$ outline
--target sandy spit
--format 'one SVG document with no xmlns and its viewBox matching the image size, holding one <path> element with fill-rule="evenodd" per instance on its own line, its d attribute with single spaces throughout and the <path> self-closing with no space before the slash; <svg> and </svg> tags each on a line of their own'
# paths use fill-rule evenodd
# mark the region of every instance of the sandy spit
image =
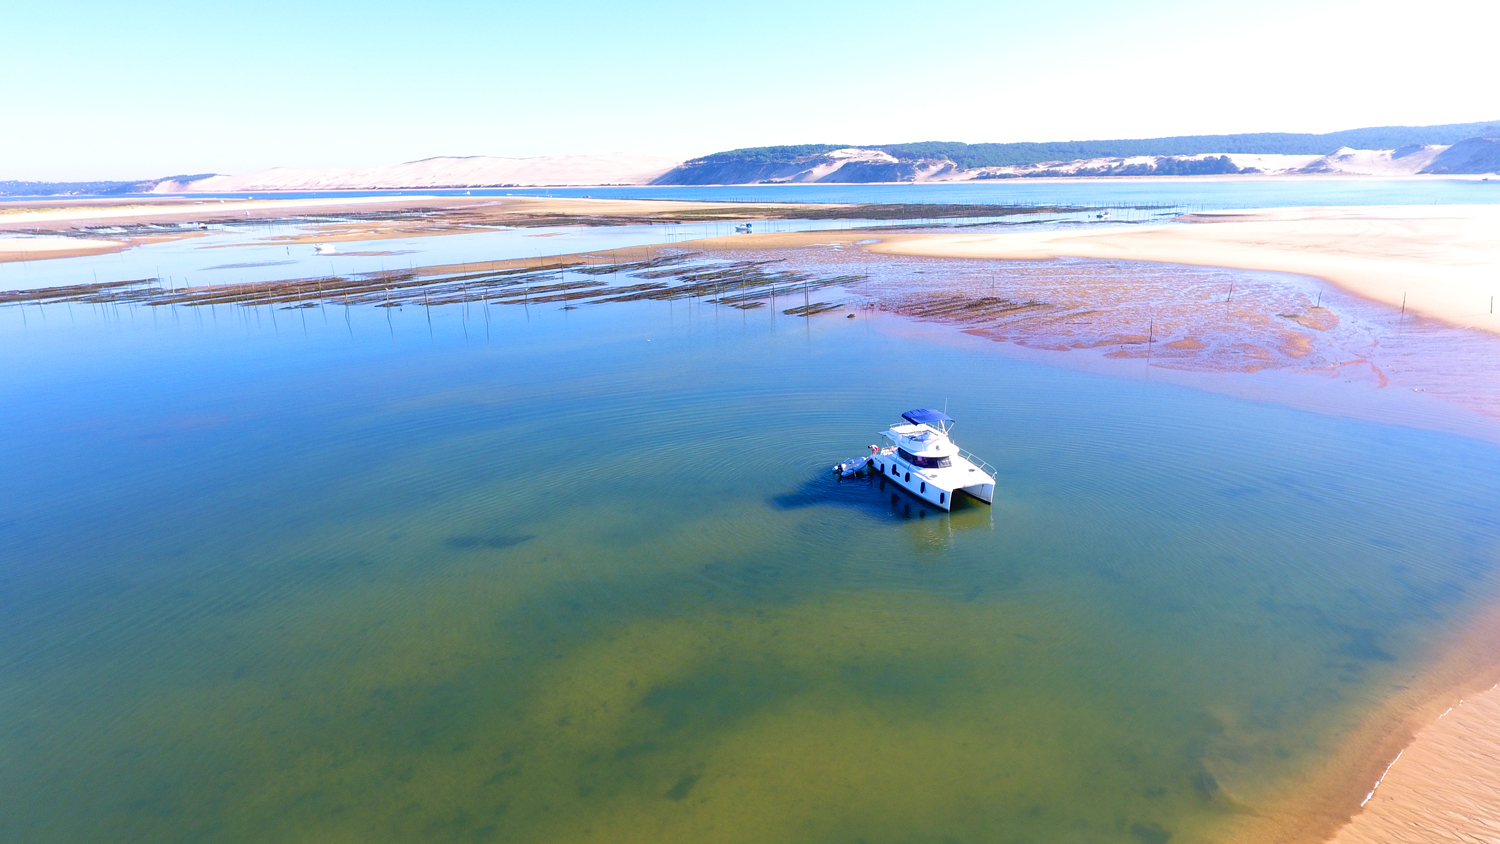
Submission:
<svg viewBox="0 0 1500 844">
<path fill-rule="evenodd" d="M 161 199 L 133 198 L 127 201 L 89 200 L 44 200 L 33 203 L 0 206 L 0 229 L 54 228 L 60 225 L 111 225 L 125 223 L 180 221 L 216 218 L 248 218 L 258 219 L 292 213 L 306 213 L 322 210 L 371 210 L 384 207 L 402 207 L 417 199 L 439 201 L 431 197 L 401 197 L 399 203 L 388 197 L 350 197 L 352 198 L 219 200 L 211 199 Z"/>
<path fill-rule="evenodd" d="M 1363 811 L 1337 833 L 1332 844 L 1450 844 L 1500 841 L 1500 688 L 1493 688 L 1461 700 L 1425 729 L 1393 760 L 1370 795 Z"/>
<path fill-rule="evenodd" d="M 263 220 L 303 214 L 424 210 L 447 211 L 478 211 L 495 214 L 625 216 L 670 214 L 698 210 L 722 210 L 733 207 L 726 203 L 649 200 L 625 200 L 580 198 L 414 196 L 409 195 L 332 198 L 181 199 L 152 199 L 140 197 L 124 201 L 97 200 L 43 200 L 32 203 L 0 206 L 0 230 L 59 230 L 81 225 L 94 226 L 152 222 Z M 756 207 L 767 208 L 827 207 L 756 202 Z"/>
<path fill-rule="evenodd" d="M 0 237 L 0 263 L 107 254 L 121 251 L 131 245 L 127 242 L 101 239 L 97 240 L 69 237 L 44 237 Z"/>
<path fill-rule="evenodd" d="M 1136 260 L 1294 273 L 1324 279 L 1354 294 L 1455 325 L 1500 333 L 1500 317 L 1492 313 L 1492 298 L 1500 300 L 1500 206 L 1393 206 L 1268 209 L 1196 214 L 1183 218 L 1189 225 L 1120 226 L 1082 231 L 1046 231 L 960 234 L 938 233 L 893 234 L 868 247 L 871 252 L 953 258 L 1038 259 L 1069 257 Z"/>
<path fill-rule="evenodd" d="M 578 225 L 614 222 L 669 222 L 676 215 L 697 213 L 727 219 L 766 219 L 791 210 L 840 206 L 763 203 L 748 205 L 714 202 L 533 197 L 417 196 L 392 197 L 211 199 L 134 197 L 122 199 L 51 199 L 0 206 L 0 232 L 71 235 L 75 248 L 35 247 L 0 238 L 0 262 L 97 254 L 196 233 L 141 233 L 140 227 L 155 224 L 187 226 L 283 221 L 310 216 L 327 216 L 330 222 L 306 223 L 294 234 L 268 235 L 261 243 L 327 243 L 443 235 L 514 225 Z M 89 245 L 113 240 L 117 245 L 103 248 Z"/>
</svg>

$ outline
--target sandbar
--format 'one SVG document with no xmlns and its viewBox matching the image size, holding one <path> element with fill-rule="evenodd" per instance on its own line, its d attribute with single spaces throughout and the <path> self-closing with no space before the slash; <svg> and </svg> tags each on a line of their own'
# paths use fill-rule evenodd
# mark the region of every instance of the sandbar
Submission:
<svg viewBox="0 0 1500 844">
<path fill-rule="evenodd" d="M 740 203 L 545 197 L 472 197 L 408 195 L 329 198 L 266 198 L 244 199 L 180 198 L 112 200 L 52 200 L 0 205 L 0 231 L 60 231 L 78 228 L 152 223 L 217 222 L 276 219 L 301 215 L 338 214 L 374 214 L 382 212 L 426 212 L 440 219 L 451 218 L 467 224 L 502 224 L 517 217 L 601 218 L 634 217 L 664 221 L 675 215 L 710 212 L 716 217 L 756 219 L 768 212 L 782 216 L 789 210 L 843 206 L 779 203 Z"/>
<path fill-rule="evenodd" d="M 75 248 L 44 247 L 0 241 L 0 263 L 113 252 L 145 243 L 205 233 L 208 226 L 281 221 L 297 222 L 297 231 L 265 235 L 254 244 L 333 243 L 447 235 L 514 226 L 569 226 L 748 221 L 789 218 L 803 212 L 850 208 L 854 206 L 787 203 L 742 203 L 538 197 L 494 197 L 406 195 L 329 198 L 282 198 L 230 199 L 194 198 L 51 199 L 0 205 L 0 232 L 72 236 Z M 162 231 L 159 227 L 177 227 L 180 231 Z"/>
<path fill-rule="evenodd" d="M 36 237 L 0 237 L 0 263 L 38 260 L 52 258 L 74 257 L 115 253 L 127 248 L 132 244 L 124 241 L 56 236 L 40 236 Z"/>
<path fill-rule="evenodd" d="M 1493 313 L 1493 300 L 1500 297 L 1500 206 L 1382 206 L 1270 209 L 1203 213 L 1184 216 L 1181 224 L 995 233 L 908 233 L 888 235 L 867 249 L 879 253 L 962 258 L 1034 259 L 1070 257 L 1134 260 L 1292 273 L 1324 279 L 1356 295 L 1459 326 L 1500 333 L 1500 318 Z"/>
</svg>

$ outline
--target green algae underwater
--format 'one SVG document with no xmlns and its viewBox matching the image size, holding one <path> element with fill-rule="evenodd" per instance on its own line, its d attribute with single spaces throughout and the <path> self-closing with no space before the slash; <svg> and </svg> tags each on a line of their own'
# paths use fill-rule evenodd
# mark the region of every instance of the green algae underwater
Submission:
<svg viewBox="0 0 1500 844">
<path fill-rule="evenodd" d="M 657 302 L 578 310 L 457 307 L 297 312 L 145 308 L 123 313 L 0 310 L 0 343 L 13 365 L 0 374 L 0 696 L 0 838 L 13 842 L 1117 842 L 1218 842 L 1292 787 L 1492 602 L 1500 550 L 1500 451 L 1479 440 L 1313 414 L 1150 382 L 1087 374 L 1003 357 L 982 340 L 944 340 L 870 319 L 811 318 Z M 929 513 L 874 481 L 835 482 L 826 467 L 861 451 L 900 411 L 947 402 L 958 442 L 998 468 L 997 502 Z"/>
</svg>

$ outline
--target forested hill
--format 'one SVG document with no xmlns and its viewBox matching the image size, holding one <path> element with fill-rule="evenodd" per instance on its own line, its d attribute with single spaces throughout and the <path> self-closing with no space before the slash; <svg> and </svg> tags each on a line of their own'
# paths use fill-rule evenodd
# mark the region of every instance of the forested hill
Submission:
<svg viewBox="0 0 1500 844">
<path fill-rule="evenodd" d="M 1211 154 L 1267 154 L 1324 155 L 1343 147 L 1358 149 L 1398 149 L 1415 145 L 1446 145 L 1477 137 L 1500 137 L 1500 120 L 1485 122 L 1414 127 L 1410 126 L 1371 127 L 1320 134 L 1292 133 L 1256 133 L 1221 135 L 1195 135 L 1154 138 L 1047 142 L 986 143 L 973 144 L 937 141 L 878 145 L 836 144 L 811 144 L 749 148 L 720 152 L 694 159 L 657 180 L 662 184 L 731 183 L 713 177 L 733 171 L 741 177 L 732 181 L 754 181 L 742 177 L 755 173 L 770 174 L 835 150 L 854 148 L 884 152 L 900 162 L 947 161 L 962 169 L 1039 164 L 1044 162 L 1141 156 L 1185 156 Z"/>
<path fill-rule="evenodd" d="M 1212 154 L 1285 154 L 1324 155 L 1342 147 L 1357 149 L 1392 149 L 1425 144 L 1452 144 L 1468 138 L 1500 135 L 1500 121 L 1420 127 L 1395 126 L 1354 129 L 1324 134 L 1268 133 L 1175 136 L 1162 138 L 1028 143 L 969 144 L 941 142 L 908 143 L 877 147 L 899 158 L 946 158 L 965 168 L 1038 163 L 1048 161 L 1152 155 L 1169 156 Z"/>
</svg>

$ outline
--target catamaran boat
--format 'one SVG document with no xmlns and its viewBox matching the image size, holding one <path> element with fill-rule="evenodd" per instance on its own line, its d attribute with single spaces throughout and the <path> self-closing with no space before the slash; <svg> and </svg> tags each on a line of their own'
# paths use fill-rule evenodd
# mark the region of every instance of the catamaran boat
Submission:
<svg viewBox="0 0 1500 844">
<path fill-rule="evenodd" d="M 907 424 L 895 425 L 881 434 L 892 444 L 884 447 L 871 445 L 871 454 L 836 465 L 834 471 L 845 478 L 864 471 L 890 480 L 925 502 L 946 511 L 951 509 L 954 496 L 960 491 L 987 504 L 993 501 L 995 482 L 991 468 L 981 460 L 959 449 L 948 436 L 954 420 L 941 411 L 922 407 L 901 415 Z"/>
</svg>

